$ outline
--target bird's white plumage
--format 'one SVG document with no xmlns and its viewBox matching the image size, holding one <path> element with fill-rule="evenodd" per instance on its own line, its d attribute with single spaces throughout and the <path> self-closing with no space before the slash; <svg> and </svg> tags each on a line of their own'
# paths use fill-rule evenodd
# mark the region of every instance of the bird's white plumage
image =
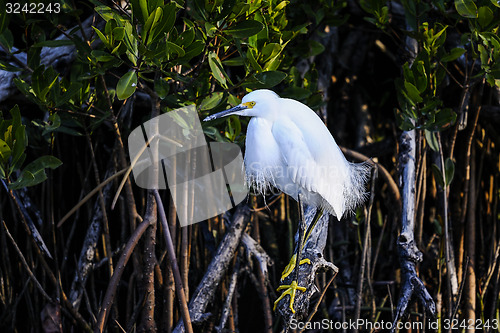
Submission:
<svg viewBox="0 0 500 333">
<path fill-rule="evenodd" d="M 339 218 L 363 201 L 365 196 L 365 183 L 368 177 L 369 169 L 367 164 L 354 164 L 347 161 L 330 133 L 322 121 L 309 107 L 295 100 L 282 98 L 270 90 L 257 90 L 244 96 L 241 104 L 236 111 L 223 114 L 235 114 L 252 117 L 249 123 L 246 136 L 245 166 L 247 181 L 254 186 L 257 191 L 264 192 L 267 187 L 273 186 L 297 200 L 299 192 L 306 204 L 321 207 Z"/>
</svg>

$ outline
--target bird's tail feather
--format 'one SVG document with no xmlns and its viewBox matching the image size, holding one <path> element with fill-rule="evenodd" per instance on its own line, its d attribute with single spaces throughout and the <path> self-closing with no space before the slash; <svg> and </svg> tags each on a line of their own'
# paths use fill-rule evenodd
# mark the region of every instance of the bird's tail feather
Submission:
<svg viewBox="0 0 500 333">
<path fill-rule="evenodd" d="M 344 188 L 346 201 L 345 202 L 345 211 L 351 213 L 360 205 L 365 202 L 368 196 L 367 183 L 370 178 L 371 171 L 374 166 L 368 161 L 360 163 L 349 163 L 350 171 L 350 178 L 346 187 Z"/>
</svg>

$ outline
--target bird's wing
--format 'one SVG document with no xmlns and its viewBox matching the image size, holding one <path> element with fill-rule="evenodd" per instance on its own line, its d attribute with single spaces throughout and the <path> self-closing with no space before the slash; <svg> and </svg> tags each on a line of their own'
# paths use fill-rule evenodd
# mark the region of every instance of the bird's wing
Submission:
<svg viewBox="0 0 500 333">
<path fill-rule="evenodd" d="M 332 155 L 329 145 L 321 136 L 310 132 L 305 138 L 303 132 L 293 121 L 286 119 L 282 119 L 274 122 L 272 128 L 272 133 L 279 147 L 283 159 L 287 167 L 286 172 L 292 182 L 299 185 L 302 189 L 319 194 L 332 208 L 336 216 L 342 216 L 344 209 L 344 200 L 343 195 L 345 175 L 342 173 L 343 169 L 338 167 L 338 163 L 343 163 L 342 160 L 336 162 L 329 159 Z M 323 160 L 314 153 L 323 150 L 322 156 Z"/>
<path fill-rule="evenodd" d="M 317 180 L 321 176 L 317 174 L 318 166 L 306 142 L 302 132 L 293 122 L 286 119 L 281 119 L 273 123 L 272 129 L 272 133 L 279 147 L 281 155 L 288 169 L 286 171 L 292 182 L 299 185 L 309 191 L 318 192 Z"/>
</svg>

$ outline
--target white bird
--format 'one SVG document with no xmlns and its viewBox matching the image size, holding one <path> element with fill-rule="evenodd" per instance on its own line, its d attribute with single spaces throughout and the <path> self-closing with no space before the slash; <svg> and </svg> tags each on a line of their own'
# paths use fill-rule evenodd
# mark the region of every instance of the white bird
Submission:
<svg viewBox="0 0 500 333">
<path fill-rule="evenodd" d="M 247 181 L 260 193 L 264 193 L 272 185 L 301 203 L 321 209 L 335 216 L 339 219 L 364 201 L 366 195 L 365 186 L 371 168 L 365 163 L 355 164 L 347 161 L 326 126 L 314 111 L 307 106 L 293 99 L 281 98 L 273 91 L 264 89 L 254 91 L 244 96 L 241 103 L 237 106 L 210 116 L 203 120 L 207 121 L 230 115 L 236 115 L 252 117 L 247 128 L 244 161 Z M 291 273 L 296 259 L 301 265 L 300 250 L 298 250 L 285 270 L 282 279 Z M 275 304 L 288 293 L 291 297 L 290 306 L 293 312 L 293 300 L 295 296 L 295 290 L 286 290 Z M 295 279 L 290 286 L 280 286 L 280 290 L 288 288 L 305 291 L 304 287 L 298 287 Z M 302 236 L 299 229 L 299 244 L 297 248 L 302 250 L 305 227 L 301 224 Z M 295 276 L 298 278 L 298 269 Z"/>
</svg>

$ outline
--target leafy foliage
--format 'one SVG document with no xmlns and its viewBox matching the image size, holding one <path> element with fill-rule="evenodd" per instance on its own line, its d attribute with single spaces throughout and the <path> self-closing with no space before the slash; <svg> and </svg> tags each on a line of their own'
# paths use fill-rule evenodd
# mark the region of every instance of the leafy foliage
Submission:
<svg viewBox="0 0 500 333">
<path fill-rule="evenodd" d="M 447 300 L 443 280 L 445 223 L 437 192 L 449 193 L 453 221 L 463 222 L 455 229 L 455 240 L 463 239 L 468 194 L 483 193 L 478 197 L 481 231 L 486 244 L 498 244 L 498 141 L 495 125 L 500 74 L 499 3 L 495 0 L 363 1 L 331 0 L 302 1 L 164 0 L 94 1 L 83 3 L 61 0 L 62 13 L 4 15 L 4 2 L 0 2 L 0 72 L 15 73 L 12 89 L 17 89 L 17 96 L 2 102 L 0 120 L 0 177 L 17 194 L 35 198 L 35 205 L 25 202 L 28 213 L 18 214 L 1 206 L 0 218 L 5 221 L 26 257 L 33 273 L 51 297 L 67 291 L 82 271 L 74 259 L 81 253 L 96 254 L 90 259 L 92 282 L 78 313 L 82 318 L 71 318 L 62 327 L 93 321 L 116 263 L 114 253 L 120 254 L 140 216 L 145 217 L 147 195 L 135 188 L 118 202 L 119 209 L 107 210 L 108 194 L 101 186 L 98 201 L 82 202 L 75 221 L 55 230 L 54 222 L 112 173 L 127 167 L 124 140 L 131 129 L 149 119 L 153 108 L 162 113 L 187 105 L 196 105 L 201 117 L 237 105 L 245 92 L 268 87 L 287 97 L 299 100 L 316 110 L 322 106 L 330 128 L 341 145 L 353 146 L 384 165 L 395 176 L 395 132 L 414 129 L 420 134 L 419 148 L 419 247 L 432 262 L 419 268 L 432 293 L 444 302 L 442 309 L 462 309 L 460 305 Z M 373 213 L 373 263 L 368 280 L 379 280 L 383 293 L 376 284 L 360 291 L 363 309 L 372 309 L 371 317 L 387 316 L 387 286 L 398 287 L 397 257 L 392 251 L 397 223 L 396 210 L 387 186 L 376 185 Z M 269 275 L 270 284 L 278 283 L 278 273 L 293 250 L 293 205 L 282 199 L 275 205 L 266 200 L 251 232 L 277 263 Z M 34 279 L 25 272 L 0 226 L 0 245 L 8 257 L 0 263 L 0 279 L 13 277 L 0 288 L 0 309 L 11 309 L 30 301 L 30 316 L 38 320 L 44 304 L 33 287 Z M 352 221 L 336 225 L 328 255 L 342 270 L 334 293 L 344 293 L 346 285 L 351 285 L 360 264 L 365 217 L 361 207 Z M 193 291 L 226 228 L 220 218 L 182 233 L 177 227 L 177 249 L 187 260 L 188 285 Z M 142 308 L 144 284 L 137 272 L 153 266 L 169 279 L 163 244 L 157 235 L 155 247 L 134 252 L 134 268 L 123 275 L 129 286 L 118 291 L 120 298 L 134 301 L 117 307 L 117 322 L 143 323 L 148 320 L 123 316 Z M 235 142 L 243 146 L 246 120 L 231 116 L 204 125 L 203 131 L 213 140 Z M 481 269 L 481 303 L 498 305 L 498 297 L 490 293 L 498 287 L 497 268 L 495 253 L 482 248 Z M 59 261 L 44 265 L 23 231 L 13 227 L 15 221 L 36 217 L 40 232 L 36 239 L 51 239 L 47 246 Z M 240 314 L 256 307 L 252 300 L 257 266 L 238 258 L 251 274 L 252 283 L 238 279 Z M 471 106 L 488 104 L 490 115 L 476 134 Z M 476 188 L 469 190 L 472 154 L 469 147 L 486 147 L 477 159 Z M 0 326 L 8 322 L 24 325 L 12 315 L 17 311 L 0 311 Z M 82 237 L 96 226 L 105 228 L 94 240 Z M 59 52 L 63 55 L 47 63 L 48 52 Z M 159 261 L 147 267 L 147 251 Z M 352 291 L 345 292 L 346 304 L 353 306 Z M 64 303 L 63 318 L 74 309 Z M 251 320 L 257 328 L 256 332 L 264 327 L 260 320 Z M 339 312 L 332 301 L 330 317 Z M 226 296 L 223 282 L 219 299 Z M 486 308 L 476 311 L 487 318 Z M 48 180 L 43 186 L 25 189 Z M 156 311 L 155 316 L 163 316 L 166 311 Z M 95 247 L 82 250 L 90 242 Z M 263 283 L 263 296 L 269 286 Z M 469 150 L 469 160 L 462 156 Z"/>
<path fill-rule="evenodd" d="M 13 119 L 5 120 L 0 112 L 0 133 L 4 134 L 0 141 L 0 179 L 5 179 L 9 180 L 13 172 L 20 170 L 26 158 L 26 149 L 28 145 L 28 139 L 26 133 L 26 126 L 22 124 L 22 121 L 19 107 L 16 106 L 9 111 Z M 46 168 L 55 169 L 63 163 L 55 157 L 51 156 L 43 156 L 38 158 L 24 167 L 16 181 L 9 184 L 9 189 L 17 189 L 36 185 L 46 180 L 47 176 L 45 172 Z"/>
</svg>

